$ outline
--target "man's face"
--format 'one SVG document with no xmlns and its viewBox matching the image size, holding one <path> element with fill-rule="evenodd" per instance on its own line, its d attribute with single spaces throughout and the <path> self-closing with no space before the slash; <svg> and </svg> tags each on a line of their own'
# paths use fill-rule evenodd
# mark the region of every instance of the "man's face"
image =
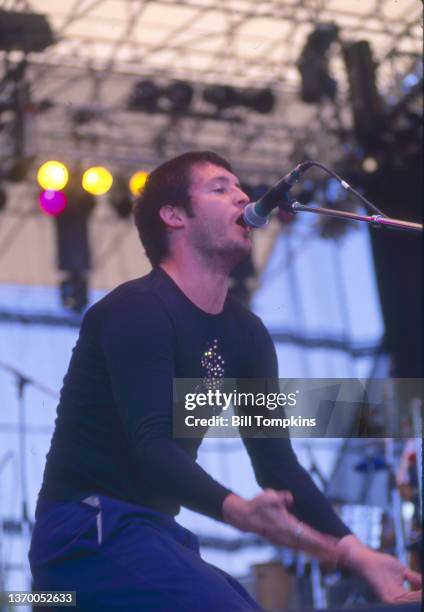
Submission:
<svg viewBox="0 0 424 612">
<path fill-rule="evenodd" d="M 235 264 L 249 252 L 251 247 L 251 240 L 250 229 L 239 223 L 243 211 L 249 200 L 248 196 L 242 191 L 236 176 L 224 168 L 208 163 L 193 166 L 191 172 L 191 182 L 190 193 L 194 217 L 187 218 L 186 231 L 187 241 L 201 254 L 206 256 L 223 255 L 227 257 L 230 264 Z"/>
</svg>

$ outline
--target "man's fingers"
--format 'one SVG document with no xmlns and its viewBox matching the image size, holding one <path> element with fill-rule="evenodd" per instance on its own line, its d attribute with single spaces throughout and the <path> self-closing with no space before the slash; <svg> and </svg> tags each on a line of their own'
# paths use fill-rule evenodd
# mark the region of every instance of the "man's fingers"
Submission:
<svg viewBox="0 0 424 612">
<path fill-rule="evenodd" d="M 281 504 L 285 505 L 285 506 L 293 504 L 293 495 L 288 491 L 283 491 L 271 489 L 265 489 L 264 492 L 267 498 L 271 502 L 273 502 L 278 505 Z"/>
<path fill-rule="evenodd" d="M 279 491 L 278 493 L 281 501 L 284 505 L 288 506 L 293 504 L 294 500 L 293 495 L 288 491 Z"/>
<path fill-rule="evenodd" d="M 423 595 L 421 590 L 414 590 L 416 591 L 412 591 L 406 592 L 401 595 L 393 600 L 392 601 L 391 603 L 414 602 L 422 601 L 422 599 Z"/>
<path fill-rule="evenodd" d="M 418 589 L 422 588 L 422 576 L 418 573 L 408 568 L 406 568 L 404 573 L 404 577 L 410 584 L 413 589 Z"/>
</svg>

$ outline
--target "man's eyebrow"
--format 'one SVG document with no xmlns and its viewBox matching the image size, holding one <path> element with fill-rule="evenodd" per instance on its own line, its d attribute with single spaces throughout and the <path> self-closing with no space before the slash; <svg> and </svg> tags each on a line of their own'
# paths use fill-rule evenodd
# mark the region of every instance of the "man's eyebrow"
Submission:
<svg viewBox="0 0 424 612">
<path fill-rule="evenodd" d="M 207 181 L 212 183 L 212 182 L 217 180 L 219 181 L 223 181 L 227 183 L 231 182 L 231 178 L 225 175 L 218 175 L 220 176 L 216 176 Z M 241 189 L 241 186 L 239 181 L 238 180 L 235 182 L 235 186 L 240 189 Z"/>
</svg>

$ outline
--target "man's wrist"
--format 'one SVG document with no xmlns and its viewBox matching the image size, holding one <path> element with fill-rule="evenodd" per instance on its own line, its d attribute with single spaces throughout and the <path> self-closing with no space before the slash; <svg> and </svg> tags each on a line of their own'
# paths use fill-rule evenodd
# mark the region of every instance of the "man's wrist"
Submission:
<svg viewBox="0 0 424 612">
<path fill-rule="evenodd" d="M 247 531 L 247 520 L 248 502 L 241 497 L 233 493 L 229 493 L 224 499 L 222 507 L 222 513 L 224 521 L 229 524 L 243 531 Z"/>
<path fill-rule="evenodd" d="M 356 536 L 350 534 L 340 539 L 336 545 L 336 549 L 338 557 L 338 565 L 359 572 L 363 569 L 363 563 L 364 561 L 371 551 L 368 547 L 361 542 Z"/>
</svg>

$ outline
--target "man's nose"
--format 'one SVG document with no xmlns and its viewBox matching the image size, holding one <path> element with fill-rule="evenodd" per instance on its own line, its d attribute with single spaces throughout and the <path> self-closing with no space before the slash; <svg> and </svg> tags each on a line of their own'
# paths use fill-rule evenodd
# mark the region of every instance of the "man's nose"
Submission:
<svg viewBox="0 0 424 612">
<path fill-rule="evenodd" d="M 241 189 L 239 189 L 238 197 L 237 201 L 237 205 L 244 208 L 250 201 L 250 199 L 248 195 Z"/>
</svg>

